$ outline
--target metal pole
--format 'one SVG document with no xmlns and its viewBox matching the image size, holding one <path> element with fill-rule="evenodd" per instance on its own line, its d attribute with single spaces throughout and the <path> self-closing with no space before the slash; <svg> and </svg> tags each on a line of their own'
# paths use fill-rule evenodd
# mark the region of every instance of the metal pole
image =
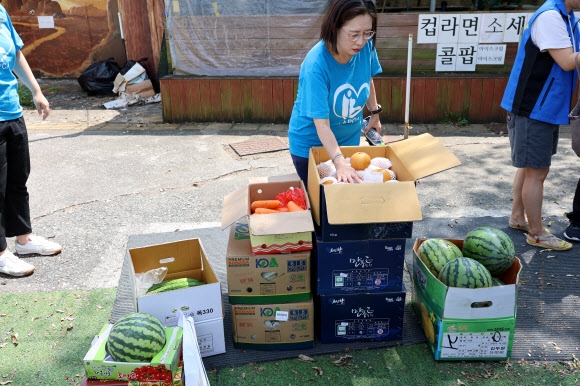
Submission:
<svg viewBox="0 0 580 386">
<path fill-rule="evenodd" d="M 411 72 L 412 52 L 413 34 L 409 34 L 408 47 L 407 73 L 406 88 L 405 114 L 405 126 L 404 139 L 408 138 L 410 126 L 409 125 L 409 116 L 410 94 Z"/>
</svg>

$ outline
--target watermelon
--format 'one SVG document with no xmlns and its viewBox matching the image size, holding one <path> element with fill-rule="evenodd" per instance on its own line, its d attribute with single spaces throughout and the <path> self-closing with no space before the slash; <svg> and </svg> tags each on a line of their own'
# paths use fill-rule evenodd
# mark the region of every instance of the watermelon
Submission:
<svg viewBox="0 0 580 386">
<path fill-rule="evenodd" d="M 458 257 L 448 262 L 441 270 L 438 279 L 448 286 L 452 287 L 473 288 L 484 288 L 492 286 L 492 277 L 488 270 L 480 263 L 473 259 L 466 257 Z"/>
<path fill-rule="evenodd" d="M 421 243 L 417 251 L 420 258 L 430 271 L 437 277 L 440 271 L 447 262 L 457 257 L 463 256 L 461 250 L 451 241 L 439 238 L 430 238 Z"/>
<path fill-rule="evenodd" d="M 492 277 L 492 282 L 493 286 L 501 286 L 505 285 L 501 280 L 496 277 Z"/>
<path fill-rule="evenodd" d="M 507 270 L 513 264 L 515 257 L 515 248 L 512 240 L 506 233 L 496 228 L 487 226 L 483 226 L 470 231 L 466 236 L 463 245 L 463 256 L 472 258 L 478 261 L 486 267 L 493 276 L 496 276 Z"/>
<path fill-rule="evenodd" d="M 152 358 L 162 350 L 166 342 L 166 337 L 165 328 L 158 319 L 151 315 L 144 313 L 133 313 L 118 320 L 113 326 L 110 332 L 106 345 L 106 350 L 116 362 L 150 362 Z"/>
</svg>

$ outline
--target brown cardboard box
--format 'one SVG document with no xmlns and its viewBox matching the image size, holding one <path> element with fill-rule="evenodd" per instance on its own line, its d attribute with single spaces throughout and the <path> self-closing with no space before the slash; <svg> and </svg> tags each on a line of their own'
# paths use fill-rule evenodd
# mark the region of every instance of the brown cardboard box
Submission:
<svg viewBox="0 0 580 386">
<path fill-rule="evenodd" d="M 299 187 L 305 190 L 304 184 L 295 173 L 287 176 L 265 177 L 251 180 L 248 186 L 239 189 L 224 197 L 222 216 L 222 230 L 243 218 L 248 218 L 250 230 L 250 240 L 253 254 L 262 254 L 285 253 L 312 250 L 312 235 L 314 228 L 308 197 L 306 197 L 307 209 L 303 211 L 269 214 L 251 214 L 250 203 L 256 200 L 271 200 L 278 194 L 294 187 Z"/>
<path fill-rule="evenodd" d="M 231 305 L 234 347 L 261 350 L 283 350 L 312 348 L 314 340 L 314 311 L 313 300 L 307 302 L 259 305 Z"/>
<path fill-rule="evenodd" d="M 125 88 L 125 92 L 129 94 L 136 94 L 144 98 L 153 97 L 155 93 L 151 80 L 148 79 L 134 84 L 127 84 Z"/>
<path fill-rule="evenodd" d="M 392 170 L 397 174 L 398 183 L 335 184 L 321 185 L 317 169 L 317 164 L 331 159 L 323 147 L 311 148 L 309 158 L 308 183 L 308 192 L 314 218 L 317 224 L 321 224 L 324 215 L 330 224 L 358 224 L 420 221 L 422 217 L 420 206 L 415 187 L 415 180 L 462 164 L 442 143 L 429 134 L 424 134 L 384 146 L 364 146 L 340 147 L 345 157 L 349 157 L 356 152 L 363 151 L 372 157 L 386 157 L 393 162 Z M 325 199 L 326 211 L 321 213 L 321 199 Z"/>
<path fill-rule="evenodd" d="M 226 265 L 228 285 L 229 304 L 256 304 L 285 303 L 307 301 L 311 298 L 310 274 L 310 259 L 311 251 L 305 251 L 281 254 L 259 255 L 252 255 L 249 231 L 249 226 L 243 222 L 237 222 L 230 227 L 230 233 L 226 255 Z"/>
</svg>

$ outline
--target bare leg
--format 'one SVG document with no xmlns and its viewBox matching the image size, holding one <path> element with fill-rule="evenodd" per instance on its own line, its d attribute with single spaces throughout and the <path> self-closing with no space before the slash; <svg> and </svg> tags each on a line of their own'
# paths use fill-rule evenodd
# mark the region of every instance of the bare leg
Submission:
<svg viewBox="0 0 580 386">
<path fill-rule="evenodd" d="M 535 236 L 540 236 L 549 233 L 543 226 L 542 217 L 543 187 L 544 182 L 549 172 L 549 168 L 536 169 L 527 167 L 525 169 L 521 169 L 524 173 L 521 195 L 524 208 L 528 218 L 529 230 L 529 234 Z"/>
<path fill-rule="evenodd" d="M 524 182 L 524 168 L 518 168 L 514 177 L 513 186 L 513 198 L 512 207 L 511 218 L 515 223 L 524 224 L 527 220 L 525 214 L 524 205 L 522 195 L 522 189 Z"/>
</svg>

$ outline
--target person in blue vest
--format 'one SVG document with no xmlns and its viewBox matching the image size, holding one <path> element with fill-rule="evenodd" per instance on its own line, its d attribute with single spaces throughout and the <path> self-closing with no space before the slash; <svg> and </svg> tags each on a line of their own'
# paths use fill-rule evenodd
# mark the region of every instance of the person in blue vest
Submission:
<svg viewBox="0 0 580 386">
<path fill-rule="evenodd" d="M 542 204 L 544 196 L 544 182 L 550 169 L 552 156 L 556 153 L 559 136 L 559 125 L 569 124 L 570 104 L 577 78 L 576 67 L 580 37 L 576 18 L 572 10 L 580 5 L 580 0 L 548 0 L 532 15 L 523 34 L 501 104 L 507 112 L 507 125 L 511 151 L 512 165 L 517 168 L 513 183 L 513 200 L 509 227 L 527 231 L 526 241 L 529 245 L 556 250 L 567 250 L 572 248 L 572 244 L 553 235 L 544 227 L 542 219 Z"/>
<path fill-rule="evenodd" d="M 32 234 L 29 205 L 29 196 L 26 185 L 30 170 L 29 146 L 26 127 L 23 117 L 23 110 L 19 101 L 17 76 L 25 86 L 30 89 L 39 115 L 46 119 L 50 111 L 49 104 L 42 92 L 22 52 L 23 42 L 15 30 L 4 7 L 0 5 L 0 273 L 12 276 L 25 276 L 31 274 L 36 267 L 19 257 L 30 254 L 51 255 L 61 252 L 62 247 L 58 244 Z M 6 237 L 15 237 L 15 250 L 19 256 L 15 256 L 7 247 Z"/>
<path fill-rule="evenodd" d="M 362 180 L 346 161 L 340 150 L 340 146 L 359 146 L 365 104 L 371 115 L 369 124 L 365 131 L 375 128 L 379 134 L 381 130 L 379 115 L 382 109 L 378 102 L 372 77 L 382 72 L 375 47 L 377 20 L 377 12 L 373 0 L 333 0 L 323 18 L 320 35 L 321 39 L 307 54 L 300 68 L 298 91 L 289 123 L 289 149 L 297 173 L 306 186 L 308 177 L 308 155 L 311 147 L 324 146 L 336 168 L 335 178 L 340 182 L 358 183 Z"/>
</svg>

